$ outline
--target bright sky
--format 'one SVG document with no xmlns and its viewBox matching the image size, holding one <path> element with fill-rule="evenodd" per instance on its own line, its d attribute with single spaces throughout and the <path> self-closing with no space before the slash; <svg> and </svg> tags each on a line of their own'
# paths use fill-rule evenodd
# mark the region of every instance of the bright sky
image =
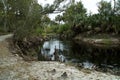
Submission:
<svg viewBox="0 0 120 80">
<path fill-rule="evenodd" d="M 87 14 L 88 13 L 92 12 L 94 14 L 98 12 L 97 10 L 98 8 L 97 7 L 97 3 L 101 1 L 102 0 L 81 0 L 82 2 L 84 6 L 87 10 Z M 51 4 L 52 4 L 54 0 L 38 0 L 38 3 L 43 5 L 43 6 L 48 3 Z M 52 14 L 50 15 L 49 15 L 52 20 L 53 20 L 56 15 L 59 15 L 57 14 Z M 114 0 L 112 0 L 103 0 L 105 1 L 109 1 L 107 2 L 112 1 Z M 81 1 L 79 0 L 75 0 L 76 2 Z"/>
</svg>

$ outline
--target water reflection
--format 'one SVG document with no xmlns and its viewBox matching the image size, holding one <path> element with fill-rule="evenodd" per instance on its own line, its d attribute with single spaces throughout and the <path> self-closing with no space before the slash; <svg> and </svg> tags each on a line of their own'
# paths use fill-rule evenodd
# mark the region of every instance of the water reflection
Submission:
<svg viewBox="0 0 120 80">
<path fill-rule="evenodd" d="M 42 53 L 45 53 L 43 52 L 44 50 L 49 52 L 46 53 L 50 54 L 53 54 L 55 51 L 55 46 L 57 50 L 58 49 L 59 49 L 63 51 L 64 46 L 61 41 L 55 40 L 49 40 L 51 41 L 47 41 L 43 44 Z"/>
<path fill-rule="evenodd" d="M 81 42 L 79 42 L 79 44 L 73 41 L 63 41 L 55 39 L 49 41 L 45 41 L 42 47 L 40 53 L 41 51 L 40 57 L 39 55 L 39 59 L 41 59 L 41 54 L 45 59 L 43 60 L 55 60 L 55 56 L 54 54 L 56 50 L 59 59 L 57 60 L 64 62 L 62 61 L 66 62 L 79 63 L 79 65 L 85 68 L 87 68 L 91 69 L 95 67 L 103 68 L 116 69 L 120 68 L 120 48 L 118 47 L 98 47 L 94 46 Z"/>
<path fill-rule="evenodd" d="M 49 41 L 44 42 L 43 47 L 41 49 L 41 55 L 42 53 L 43 57 L 48 58 L 46 60 L 57 60 L 57 59 L 55 59 L 57 55 L 58 57 L 58 60 L 59 60 L 63 62 L 65 59 L 65 58 L 62 53 L 65 48 L 62 42 L 63 41 L 61 41 L 54 39 Z M 57 53 L 56 56 L 55 55 L 55 51 Z"/>
</svg>

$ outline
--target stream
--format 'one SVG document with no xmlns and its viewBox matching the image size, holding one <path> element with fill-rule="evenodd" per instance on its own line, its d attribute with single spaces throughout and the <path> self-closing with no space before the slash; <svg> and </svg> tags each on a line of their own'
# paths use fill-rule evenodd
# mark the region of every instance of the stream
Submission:
<svg viewBox="0 0 120 80">
<path fill-rule="evenodd" d="M 62 40 L 58 39 L 52 39 L 48 41 L 45 41 L 41 47 L 40 51 L 38 55 L 38 60 L 47 61 L 53 61 L 68 62 L 76 64 L 80 67 L 90 69 L 94 69 L 106 72 L 109 72 L 107 71 L 114 73 L 118 73 L 116 74 L 120 73 L 120 47 L 98 47 L 91 45 L 81 42 L 79 42 L 79 44 L 75 41 Z"/>
</svg>

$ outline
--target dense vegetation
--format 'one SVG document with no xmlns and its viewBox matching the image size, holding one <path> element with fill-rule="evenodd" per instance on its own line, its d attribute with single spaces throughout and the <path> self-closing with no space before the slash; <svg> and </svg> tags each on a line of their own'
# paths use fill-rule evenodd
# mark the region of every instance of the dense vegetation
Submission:
<svg viewBox="0 0 120 80">
<path fill-rule="evenodd" d="M 62 1 L 63 0 L 57 1 L 59 0 L 55 0 L 54 5 L 47 5 L 43 7 L 37 3 L 37 0 L 18 0 L 20 1 L 16 0 L 0 0 L 0 31 L 3 32 L 14 32 L 15 37 L 13 37 L 17 40 L 21 40 L 26 37 L 28 37 L 35 34 L 41 34 L 42 31 L 46 25 L 48 25 L 50 21 L 49 17 L 48 16 L 47 17 L 48 13 L 52 13 L 59 5 Z"/>
<path fill-rule="evenodd" d="M 20 55 L 25 54 L 26 56 L 29 52 L 30 57 L 31 56 L 34 54 L 35 50 L 33 50 L 33 47 L 38 46 L 41 42 L 41 36 L 45 31 L 46 26 L 48 26 L 51 22 L 51 24 L 55 24 L 49 19 L 48 14 L 53 12 L 59 5 L 63 0 L 56 0 L 54 1 L 54 5 L 48 5 L 48 4 L 45 6 L 44 7 L 38 4 L 37 1 L 38 0 L 0 0 L 0 34 L 6 33 L 10 32 L 14 34 L 12 42 L 12 46 L 16 46 L 14 47 L 17 48 L 17 53 L 20 53 Z M 38 37 L 35 36 L 40 36 L 40 39 L 38 39 Z"/>
<path fill-rule="evenodd" d="M 114 0 L 114 6 L 112 6 L 111 2 L 108 2 L 103 0 L 98 3 L 98 13 L 96 14 L 92 14 L 90 13 L 88 14 L 82 3 L 83 2 L 74 3 L 74 2 L 68 7 L 67 8 L 64 12 L 62 16 L 58 15 L 56 18 L 57 21 L 63 21 L 65 22 L 65 26 L 67 24 L 68 26 L 65 27 L 68 27 L 69 26 L 69 31 L 72 30 L 72 34 L 76 35 L 81 33 L 92 34 L 98 33 L 117 34 L 117 35 L 120 34 L 120 22 L 119 24 L 120 18 L 120 0 L 116 0 L 116 1 Z M 68 31 L 68 28 L 67 30 L 64 32 Z"/>
<path fill-rule="evenodd" d="M 81 1 L 77 3 L 73 0 L 70 0 L 70 2 L 67 6 L 59 7 L 61 2 L 66 1 L 64 0 L 55 0 L 53 4 L 54 5 L 50 5 L 42 6 L 36 2 L 38 1 L 36 0 L 1 0 L 0 3 L 0 32 L 13 32 L 15 36 L 14 37 L 15 40 L 23 40 L 23 39 L 32 35 L 40 35 L 48 33 L 57 33 L 63 35 L 63 34 L 69 36 L 75 36 L 81 33 L 92 34 L 99 33 L 103 33 L 120 34 L 120 22 L 119 24 L 120 18 L 120 0 L 114 0 L 114 6 L 111 5 L 111 2 L 104 1 L 102 0 L 102 1 L 98 3 L 98 13 L 96 14 L 87 13 L 87 11 Z M 57 21 L 51 21 L 49 17 L 48 18 L 48 14 L 55 12 L 55 10 L 60 11 L 58 12 L 63 12 L 63 15 L 58 15 L 55 20 Z M 65 24 L 60 24 L 61 21 L 65 22 L 63 23 Z"/>
</svg>

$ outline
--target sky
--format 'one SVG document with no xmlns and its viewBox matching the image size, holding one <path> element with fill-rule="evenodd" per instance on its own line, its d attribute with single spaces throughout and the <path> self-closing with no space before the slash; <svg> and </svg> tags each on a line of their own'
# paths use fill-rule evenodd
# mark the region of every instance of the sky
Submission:
<svg viewBox="0 0 120 80">
<path fill-rule="evenodd" d="M 100 2 L 101 0 L 81 0 L 84 6 L 87 9 L 87 13 L 90 13 L 91 12 L 92 14 L 98 13 L 98 8 L 97 8 L 98 2 Z M 38 3 L 44 6 L 45 4 L 49 3 L 49 4 L 52 4 L 54 2 L 54 0 L 38 0 Z M 54 20 L 55 16 L 59 14 L 51 14 L 49 16 L 51 19 Z M 108 1 L 108 2 L 111 1 L 111 0 L 104 0 L 104 1 Z M 77 2 L 80 1 L 80 0 L 75 0 Z M 112 0 L 113 1 L 113 0 Z"/>
</svg>

